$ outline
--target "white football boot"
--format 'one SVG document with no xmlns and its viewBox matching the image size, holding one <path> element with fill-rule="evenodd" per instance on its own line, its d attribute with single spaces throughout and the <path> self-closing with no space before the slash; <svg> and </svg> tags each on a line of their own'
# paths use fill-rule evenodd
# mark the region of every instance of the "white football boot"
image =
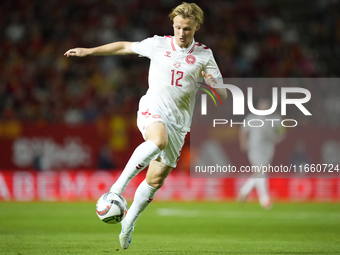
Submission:
<svg viewBox="0 0 340 255">
<path fill-rule="evenodd" d="M 121 222 L 122 229 L 120 234 L 119 237 L 120 244 L 123 249 L 128 249 L 131 242 L 131 237 L 132 233 L 134 230 L 134 225 L 128 225 L 125 220 L 124 218 Z"/>
</svg>

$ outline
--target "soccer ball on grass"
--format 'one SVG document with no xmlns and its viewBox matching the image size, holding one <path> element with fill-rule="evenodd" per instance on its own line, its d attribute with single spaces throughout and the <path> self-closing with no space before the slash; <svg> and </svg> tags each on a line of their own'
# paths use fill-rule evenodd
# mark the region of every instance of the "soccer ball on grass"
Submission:
<svg viewBox="0 0 340 255">
<path fill-rule="evenodd" d="M 126 201 L 123 196 L 120 195 L 112 192 L 109 192 L 102 195 L 97 202 L 96 207 L 96 211 L 97 215 L 103 222 L 111 224 L 115 224 L 123 220 L 127 212 L 128 206 Z"/>
</svg>

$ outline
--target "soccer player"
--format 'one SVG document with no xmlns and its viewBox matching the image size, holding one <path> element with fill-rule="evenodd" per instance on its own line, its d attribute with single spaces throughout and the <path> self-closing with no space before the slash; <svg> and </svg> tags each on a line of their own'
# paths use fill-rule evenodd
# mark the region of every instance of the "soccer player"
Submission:
<svg viewBox="0 0 340 255">
<path fill-rule="evenodd" d="M 267 116 L 259 116 L 252 114 L 246 116 L 245 122 L 248 123 L 249 120 L 254 119 L 261 119 L 264 124 L 262 127 L 258 127 L 242 126 L 239 135 L 239 139 L 241 150 L 246 151 L 251 165 L 259 167 L 262 165 L 267 165 L 271 163 L 275 152 L 275 145 L 281 141 L 284 137 L 285 130 L 279 123 L 279 121 L 264 121 L 267 119 L 281 119 L 280 117 L 275 115 L 270 118 Z M 270 210 L 272 206 L 268 190 L 268 180 L 266 174 L 261 172 L 252 174 L 252 178 L 247 179 L 246 182 L 242 185 L 237 198 L 239 202 L 244 202 L 249 193 L 255 188 L 258 196 L 260 205 L 266 210 Z M 266 99 L 260 99 L 257 104 L 257 110 L 266 110 L 270 108 L 270 102 Z"/>
<path fill-rule="evenodd" d="M 145 141 L 136 148 L 120 176 L 110 189 L 111 192 L 122 194 L 132 178 L 149 165 L 145 180 L 140 184 L 135 193 L 133 202 L 127 213 L 125 219 L 121 222 L 122 228 L 119 238 L 122 248 L 126 249 L 130 246 L 132 232 L 136 221 L 153 199 L 157 191 L 161 188 L 170 172 L 176 166 L 185 137 L 190 130 L 192 111 L 195 102 L 194 98 L 198 85 L 197 80 L 204 78 L 208 85 L 215 86 L 217 79 L 221 78 L 221 74 L 210 49 L 201 43 L 195 42 L 194 35 L 203 23 L 203 12 L 195 3 L 183 3 L 173 9 L 169 16 L 173 22 L 174 36 L 154 36 L 139 42 L 116 42 L 94 48 L 75 48 L 69 50 L 63 55 L 83 57 L 89 55 L 116 55 L 137 54 L 147 57 L 151 60 L 149 71 L 149 88 L 140 101 L 137 116 L 137 125 Z M 215 88 L 222 100 L 227 97 L 227 90 L 219 88 Z"/>
</svg>

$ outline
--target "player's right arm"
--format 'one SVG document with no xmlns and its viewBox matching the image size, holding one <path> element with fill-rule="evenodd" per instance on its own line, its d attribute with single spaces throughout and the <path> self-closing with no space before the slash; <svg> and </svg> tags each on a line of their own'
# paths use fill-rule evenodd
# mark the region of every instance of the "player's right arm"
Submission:
<svg viewBox="0 0 340 255">
<path fill-rule="evenodd" d="M 132 51 L 131 46 L 132 42 L 116 42 L 108 44 L 97 47 L 91 48 L 77 48 L 71 49 L 64 53 L 64 55 L 68 57 L 71 56 L 83 57 L 91 55 L 95 56 L 108 55 L 119 55 L 136 54 Z"/>
</svg>

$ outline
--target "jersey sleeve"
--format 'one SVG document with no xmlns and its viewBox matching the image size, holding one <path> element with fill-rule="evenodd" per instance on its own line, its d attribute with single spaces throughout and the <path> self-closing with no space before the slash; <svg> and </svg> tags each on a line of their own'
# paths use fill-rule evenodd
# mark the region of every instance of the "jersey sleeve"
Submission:
<svg viewBox="0 0 340 255">
<path fill-rule="evenodd" d="M 131 46 L 131 50 L 135 53 L 145 57 L 151 58 L 153 46 L 154 45 L 155 37 L 151 37 L 139 42 L 133 42 Z"/>
<path fill-rule="evenodd" d="M 205 66 L 203 69 L 203 70 L 206 74 L 210 74 L 215 78 L 222 79 L 222 76 L 219 69 L 217 64 L 213 56 L 212 51 Z"/>
</svg>

